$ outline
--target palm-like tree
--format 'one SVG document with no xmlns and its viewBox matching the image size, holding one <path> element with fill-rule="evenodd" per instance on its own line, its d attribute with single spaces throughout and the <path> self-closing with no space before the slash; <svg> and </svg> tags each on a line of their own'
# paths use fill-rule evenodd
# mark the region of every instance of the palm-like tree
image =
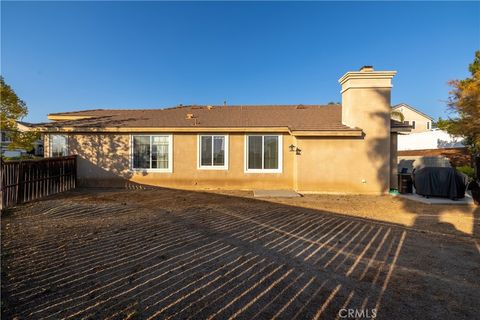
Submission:
<svg viewBox="0 0 480 320">
<path fill-rule="evenodd" d="M 395 119 L 399 118 L 399 121 L 404 122 L 404 116 L 402 112 L 396 110 L 392 110 L 391 113 L 391 117 Z"/>
</svg>

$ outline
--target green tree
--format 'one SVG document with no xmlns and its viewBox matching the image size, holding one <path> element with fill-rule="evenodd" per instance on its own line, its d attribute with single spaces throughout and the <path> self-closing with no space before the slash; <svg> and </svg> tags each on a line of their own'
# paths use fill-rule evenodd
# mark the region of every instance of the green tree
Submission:
<svg viewBox="0 0 480 320">
<path fill-rule="evenodd" d="M 480 51 L 476 51 L 474 61 L 469 66 L 469 70 L 472 76 L 462 80 L 453 80 L 448 83 L 452 88 L 448 102 L 448 106 L 450 110 L 456 116 L 445 120 L 439 118 L 438 127 L 445 130 L 453 135 L 457 135 L 464 136 L 467 145 L 473 153 L 480 151 Z"/>
<path fill-rule="evenodd" d="M 28 109 L 24 101 L 20 99 L 12 88 L 5 82 L 3 77 L 0 76 L 0 128 L 1 132 L 5 132 L 12 142 L 9 146 L 10 150 L 15 148 L 24 149 L 28 151 L 33 149 L 33 142 L 39 137 L 39 133 L 32 131 L 22 132 L 18 130 L 17 121 L 19 121 L 28 114 Z"/>
</svg>

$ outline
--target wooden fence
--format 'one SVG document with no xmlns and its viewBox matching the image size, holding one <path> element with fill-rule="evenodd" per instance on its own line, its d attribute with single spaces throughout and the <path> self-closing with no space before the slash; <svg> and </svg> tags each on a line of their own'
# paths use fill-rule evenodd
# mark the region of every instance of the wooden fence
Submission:
<svg viewBox="0 0 480 320">
<path fill-rule="evenodd" d="M 0 161 L 0 190 L 1 200 L 0 209 L 4 209 L 18 204 L 38 199 L 50 195 L 76 188 L 76 156 L 67 156 L 65 157 L 50 158 L 38 160 Z"/>
<path fill-rule="evenodd" d="M 401 157 L 405 156 L 406 157 L 414 156 L 425 157 L 445 157 L 451 162 L 452 166 L 458 167 L 459 166 L 472 166 L 473 160 L 471 154 L 467 148 L 445 148 L 441 149 L 434 149 L 412 150 L 406 150 L 398 151 L 398 156 Z"/>
</svg>

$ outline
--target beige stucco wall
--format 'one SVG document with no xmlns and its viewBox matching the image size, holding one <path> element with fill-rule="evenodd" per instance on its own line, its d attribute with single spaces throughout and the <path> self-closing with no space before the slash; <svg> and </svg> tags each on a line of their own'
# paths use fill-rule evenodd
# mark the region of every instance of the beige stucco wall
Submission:
<svg viewBox="0 0 480 320">
<path fill-rule="evenodd" d="M 397 172 L 396 157 L 396 134 L 391 135 L 378 128 L 379 132 L 367 134 L 360 138 L 297 138 L 297 143 L 302 152 L 301 156 L 297 156 L 296 177 L 297 190 L 301 192 L 348 193 L 373 194 L 384 194 L 391 188 L 397 188 L 396 176 Z"/>
<path fill-rule="evenodd" d="M 411 133 L 420 132 L 430 131 L 431 129 L 431 120 L 428 118 L 406 107 L 399 106 L 399 107 L 394 110 L 401 112 L 404 116 L 404 121 L 408 121 L 411 126 L 414 120 L 415 122 L 415 129 L 411 129 Z M 429 129 L 427 129 L 427 123 L 429 123 Z"/>
<path fill-rule="evenodd" d="M 78 181 L 80 186 L 101 187 L 133 185 L 129 182 L 150 185 L 189 189 L 293 189 L 302 192 L 337 193 L 354 193 L 377 194 L 385 192 L 384 181 L 378 181 L 378 172 L 372 164 L 371 151 L 363 137 L 355 138 L 337 138 L 313 137 L 297 138 L 287 134 L 283 134 L 283 164 L 282 173 L 244 173 L 244 166 L 245 135 L 239 133 L 229 134 L 229 170 L 197 170 L 197 134 L 173 134 L 173 173 L 166 173 L 130 170 L 130 135 L 110 133 L 106 134 L 75 134 L 69 133 L 69 154 L 78 154 Z M 300 156 L 288 149 L 291 143 L 302 150 Z M 48 146 L 48 134 L 44 145 Z M 49 152 L 47 147 L 45 153 Z"/>
<path fill-rule="evenodd" d="M 364 138 L 352 146 L 348 146 L 346 153 L 333 152 L 349 159 L 349 165 L 362 171 L 361 177 L 365 178 L 366 182 L 361 190 L 370 193 L 387 193 L 390 187 L 390 88 L 374 88 L 370 89 L 360 88 L 352 88 L 342 93 L 342 108 L 349 109 L 344 115 L 344 122 L 350 126 L 362 128 L 364 132 Z"/>
<path fill-rule="evenodd" d="M 69 153 L 79 155 L 78 170 L 78 181 L 81 186 L 122 186 L 127 181 L 150 185 L 178 188 L 195 189 L 245 189 L 249 190 L 258 188 L 269 189 L 293 189 L 293 169 L 294 153 L 289 151 L 288 146 L 293 142 L 293 137 L 289 135 L 283 135 L 283 166 L 282 173 L 244 173 L 244 146 L 245 136 L 239 133 L 229 134 L 229 170 L 213 170 L 197 169 L 197 134 L 181 133 L 173 134 L 173 173 L 167 173 L 163 172 L 135 171 L 130 170 L 130 134 L 69 134 Z"/>
<path fill-rule="evenodd" d="M 391 133 L 390 146 L 390 188 L 397 189 L 398 189 L 398 165 L 397 167 L 398 159 L 398 134 L 396 133 Z"/>
<path fill-rule="evenodd" d="M 378 181 L 378 170 L 373 166 L 366 149 L 366 145 L 364 139 L 306 138 L 301 138 L 296 140 L 303 153 L 298 158 L 297 174 L 298 178 L 297 183 L 299 191 L 304 192 L 347 193 L 378 194 L 385 192 L 384 181 Z"/>
<path fill-rule="evenodd" d="M 47 134 L 44 134 L 42 138 L 43 138 L 44 148 L 44 158 L 46 158 L 50 156 L 50 147 L 49 143 L 50 139 L 49 140 L 50 136 L 47 132 Z"/>
</svg>

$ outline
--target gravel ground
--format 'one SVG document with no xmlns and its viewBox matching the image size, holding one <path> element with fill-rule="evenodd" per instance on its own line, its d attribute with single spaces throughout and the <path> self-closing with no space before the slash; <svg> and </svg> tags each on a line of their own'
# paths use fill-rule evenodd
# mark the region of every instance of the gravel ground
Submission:
<svg viewBox="0 0 480 320">
<path fill-rule="evenodd" d="M 73 191 L 13 209 L 2 217 L 2 318 L 33 319 L 230 319 L 344 319 L 350 309 L 359 312 L 356 318 L 399 319 L 479 319 L 480 283 L 479 209 L 471 207 L 433 207 L 391 197 L 343 196 L 306 196 L 302 198 L 258 200 L 245 192 L 199 192 L 162 189 L 138 190 L 90 190 Z"/>
</svg>

